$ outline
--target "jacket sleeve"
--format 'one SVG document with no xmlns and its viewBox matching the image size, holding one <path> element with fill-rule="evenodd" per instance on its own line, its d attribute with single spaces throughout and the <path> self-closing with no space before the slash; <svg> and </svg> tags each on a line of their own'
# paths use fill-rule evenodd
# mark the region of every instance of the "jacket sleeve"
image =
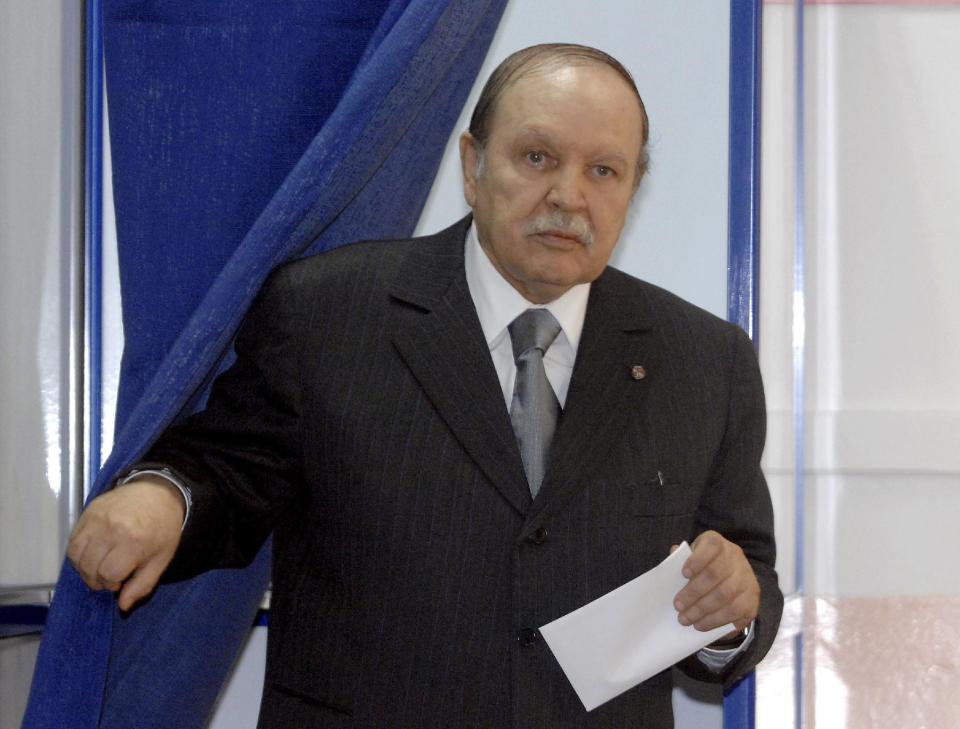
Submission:
<svg viewBox="0 0 960 729">
<path fill-rule="evenodd" d="M 731 328 L 729 358 L 731 369 L 725 433 L 714 464 L 711 481 L 702 498 L 696 517 L 696 533 L 713 529 L 742 548 L 756 575 L 761 591 L 759 612 L 754 624 L 755 637 L 748 649 L 729 664 L 719 675 L 711 671 L 693 656 L 680 663 L 680 669 L 695 678 L 711 681 L 722 680 L 727 688 L 752 670 L 769 649 L 776 635 L 783 607 L 783 598 L 775 569 L 776 553 L 771 499 L 760 465 L 766 430 L 765 403 L 758 362 L 749 338 L 738 328 Z"/>
<path fill-rule="evenodd" d="M 298 301 L 296 276 L 288 267 L 270 277 L 242 324 L 234 343 L 236 359 L 231 367 L 214 381 L 206 408 L 167 430 L 135 468 L 166 467 L 188 487 L 192 499 L 191 510 L 176 554 L 163 579 L 168 581 L 189 577 L 211 568 L 241 566 L 250 563 L 283 511 L 293 506 L 301 489 L 300 407 L 302 379 L 300 360 L 302 314 Z"/>
</svg>

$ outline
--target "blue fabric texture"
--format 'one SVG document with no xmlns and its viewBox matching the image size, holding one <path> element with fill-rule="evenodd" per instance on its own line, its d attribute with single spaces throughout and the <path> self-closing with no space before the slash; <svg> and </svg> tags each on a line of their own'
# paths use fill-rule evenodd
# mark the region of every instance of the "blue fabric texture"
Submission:
<svg viewBox="0 0 960 729">
<path fill-rule="evenodd" d="M 485 55 L 507 0 L 354 0 L 330 3 L 223 0 L 215 2 L 106 0 L 105 45 L 126 341 L 121 377 L 115 446 L 92 491 L 94 496 L 143 453 L 165 426 L 194 408 L 226 356 L 237 326 L 269 272 L 282 262 L 360 239 L 409 235 L 415 226 L 449 135 Z M 248 569 L 215 571 L 191 581 L 164 586 L 128 617 L 120 617 L 111 594 L 89 592 L 69 563 L 63 566 L 44 634 L 23 727 L 199 727 L 205 723 L 223 679 L 253 620 L 270 571 L 267 547 Z"/>
</svg>

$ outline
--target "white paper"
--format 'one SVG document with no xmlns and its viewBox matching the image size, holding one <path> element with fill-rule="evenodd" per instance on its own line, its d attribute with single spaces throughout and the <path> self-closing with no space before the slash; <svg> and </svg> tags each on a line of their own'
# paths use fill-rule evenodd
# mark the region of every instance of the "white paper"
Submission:
<svg viewBox="0 0 960 729">
<path fill-rule="evenodd" d="M 540 628 L 541 633 L 588 712 L 735 629 L 732 623 L 706 632 L 679 623 L 672 601 L 687 582 L 681 571 L 684 563 L 692 552 L 686 541 L 675 552 L 653 569 L 578 609 Z"/>
</svg>

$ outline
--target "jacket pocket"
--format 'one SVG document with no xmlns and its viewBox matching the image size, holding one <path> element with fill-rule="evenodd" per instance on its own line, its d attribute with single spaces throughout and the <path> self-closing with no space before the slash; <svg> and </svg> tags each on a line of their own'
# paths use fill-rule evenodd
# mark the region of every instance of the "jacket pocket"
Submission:
<svg viewBox="0 0 960 729">
<path fill-rule="evenodd" d="M 353 713 L 351 709 L 343 705 L 332 702 L 323 697 L 318 697 L 311 692 L 303 690 L 303 688 L 294 687 L 275 681 L 272 685 L 272 689 L 278 693 L 298 700 L 332 714 L 338 714 L 346 718 L 352 717 Z"/>
<path fill-rule="evenodd" d="M 355 728 L 356 724 L 351 712 L 344 707 L 315 696 L 312 692 L 305 692 L 297 688 L 275 681 L 269 683 L 264 693 L 258 728 L 267 729 L 277 729 L 291 727 L 299 729 L 310 729 Z"/>
<path fill-rule="evenodd" d="M 688 516 L 695 513 L 699 504 L 701 489 L 678 480 L 667 472 L 659 470 L 642 481 L 631 484 L 631 513 L 636 516 L 660 517 L 675 516 Z"/>
</svg>

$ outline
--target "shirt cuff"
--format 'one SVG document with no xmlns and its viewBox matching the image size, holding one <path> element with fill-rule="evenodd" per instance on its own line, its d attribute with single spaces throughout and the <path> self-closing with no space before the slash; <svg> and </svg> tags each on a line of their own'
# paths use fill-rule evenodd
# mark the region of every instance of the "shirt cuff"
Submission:
<svg viewBox="0 0 960 729">
<path fill-rule="evenodd" d="M 710 670 L 716 673 L 720 672 L 739 656 L 746 651 L 752 642 L 754 637 L 754 623 L 751 622 L 741 643 L 737 646 L 730 648 L 712 648 L 709 646 L 702 648 L 697 655 L 698 659 Z"/>
<path fill-rule="evenodd" d="M 177 488 L 180 492 L 184 501 L 185 509 L 184 518 L 181 527 L 181 533 L 185 527 L 190 516 L 192 504 L 192 495 L 190 489 L 177 477 L 168 468 L 161 468 L 159 469 L 149 469 L 133 470 L 116 482 L 118 486 L 124 485 L 144 476 L 153 476 L 161 478 Z"/>
</svg>

